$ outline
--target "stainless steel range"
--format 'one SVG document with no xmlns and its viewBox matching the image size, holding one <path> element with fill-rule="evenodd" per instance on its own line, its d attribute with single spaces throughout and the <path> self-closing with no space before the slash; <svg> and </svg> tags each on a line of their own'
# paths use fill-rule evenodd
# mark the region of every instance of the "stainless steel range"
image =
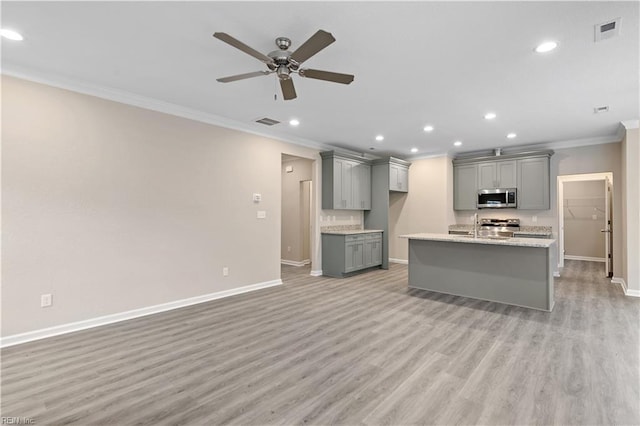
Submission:
<svg viewBox="0 0 640 426">
<path fill-rule="evenodd" d="M 481 219 L 479 225 L 478 232 L 478 236 L 485 237 L 513 237 L 514 233 L 520 230 L 520 219 Z"/>
</svg>

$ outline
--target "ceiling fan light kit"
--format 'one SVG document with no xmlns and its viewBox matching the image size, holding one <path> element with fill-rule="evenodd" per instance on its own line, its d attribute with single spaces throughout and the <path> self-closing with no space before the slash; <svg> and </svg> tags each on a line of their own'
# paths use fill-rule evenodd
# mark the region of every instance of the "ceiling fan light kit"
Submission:
<svg viewBox="0 0 640 426">
<path fill-rule="evenodd" d="M 219 82 L 226 83 L 275 73 L 279 80 L 284 99 L 291 100 L 297 97 L 291 74 L 296 73 L 302 77 L 344 84 L 350 84 L 354 79 L 353 75 L 313 69 L 302 69 L 299 65 L 335 41 L 331 33 L 319 30 L 292 53 L 288 49 L 291 45 L 291 39 L 284 37 L 278 37 L 275 41 L 278 48 L 267 55 L 261 53 L 229 35 L 221 32 L 213 33 L 214 37 L 252 56 L 266 64 L 268 70 L 240 74 L 216 79 Z"/>
</svg>

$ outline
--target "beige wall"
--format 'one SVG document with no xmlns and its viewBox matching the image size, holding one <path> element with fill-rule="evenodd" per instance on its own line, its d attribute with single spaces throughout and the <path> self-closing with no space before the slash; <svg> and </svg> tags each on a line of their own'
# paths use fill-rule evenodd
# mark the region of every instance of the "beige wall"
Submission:
<svg viewBox="0 0 640 426">
<path fill-rule="evenodd" d="M 409 193 L 390 192 L 389 233 L 389 256 L 393 259 L 406 260 L 408 255 L 408 240 L 398 238 L 399 235 L 422 232 L 447 233 L 449 224 L 454 220 L 452 206 L 452 172 L 451 159 L 445 156 L 412 161 L 409 171 Z"/>
<path fill-rule="evenodd" d="M 614 274 L 624 280 L 629 290 L 636 296 L 640 296 L 640 171 L 640 135 L 636 120 L 635 128 L 627 128 L 622 142 L 623 160 L 623 204 L 624 214 L 622 222 L 626 229 L 622 243 L 626 249 L 625 253 L 623 270 Z"/>
<path fill-rule="evenodd" d="M 302 199 L 301 182 L 311 180 L 312 178 L 312 161 L 305 159 L 289 159 L 282 162 L 281 174 L 282 184 L 282 213 L 281 211 L 282 222 L 281 259 L 299 262 L 308 259 L 304 257 L 303 250 L 303 244 Z M 289 166 L 293 169 L 293 172 L 287 172 L 286 169 Z"/>
<path fill-rule="evenodd" d="M 10 335 L 278 279 L 280 274 L 281 153 L 320 160 L 317 151 L 265 138 L 13 78 L 2 77 L 2 336 Z M 52 293 L 54 306 L 40 309 L 40 294 Z M 262 193 L 262 201 L 258 206 L 251 201 L 253 192 Z M 265 220 L 256 219 L 257 209 L 268 212 Z M 222 277 L 222 266 L 230 267 L 230 276 Z"/>
<path fill-rule="evenodd" d="M 605 259 L 605 234 L 600 231 L 606 227 L 605 210 L 605 180 L 599 181 L 585 181 L 565 182 L 563 187 L 564 229 L 564 241 L 565 255 L 593 258 Z"/>
</svg>

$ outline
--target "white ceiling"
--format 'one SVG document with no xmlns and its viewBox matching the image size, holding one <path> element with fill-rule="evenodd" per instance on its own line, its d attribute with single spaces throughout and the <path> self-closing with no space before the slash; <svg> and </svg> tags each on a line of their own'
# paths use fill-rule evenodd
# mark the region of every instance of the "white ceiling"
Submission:
<svg viewBox="0 0 640 426">
<path fill-rule="evenodd" d="M 57 81 L 71 81 L 129 93 L 169 103 L 217 117 L 235 126 L 289 140 L 328 144 L 374 154 L 392 154 L 405 158 L 562 141 L 610 141 L 615 137 L 620 121 L 639 118 L 639 2 L 153 2 L 2 2 L 2 27 L 17 29 L 25 38 L 23 42 L 2 41 L 3 73 Z M 292 51 L 320 28 L 332 33 L 337 41 L 304 63 L 305 67 L 355 74 L 355 81 L 349 86 L 293 76 L 299 99 L 283 102 L 274 75 L 224 84 L 214 81 L 218 77 L 264 69 L 261 62 L 212 37 L 213 31 L 225 32 L 264 53 L 275 49 L 274 39 L 280 35 L 292 38 Z M 621 36 L 594 44 L 594 25 L 622 17 Z M 544 55 L 533 53 L 534 46 L 548 38 L 560 42 L 557 50 Z M 284 121 L 270 128 L 252 122 L 262 116 Z M 609 105 L 609 113 L 593 114 L 594 106 Z M 499 115 L 493 122 L 482 119 L 489 110 Z M 295 129 L 286 121 L 295 117 L 302 123 Z M 428 135 L 421 128 L 431 123 L 436 129 Z M 506 140 L 507 132 L 517 132 L 517 139 Z M 452 146 L 453 140 L 464 141 L 460 149 Z M 377 133 L 386 136 L 383 142 L 374 141 Z M 416 155 L 409 152 L 413 146 L 420 150 Z"/>
</svg>

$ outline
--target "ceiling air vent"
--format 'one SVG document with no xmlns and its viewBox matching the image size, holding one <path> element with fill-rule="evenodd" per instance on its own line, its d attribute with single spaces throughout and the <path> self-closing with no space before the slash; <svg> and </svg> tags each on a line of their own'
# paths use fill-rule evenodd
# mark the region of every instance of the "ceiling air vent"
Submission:
<svg viewBox="0 0 640 426">
<path fill-rule="evenodd" d="M 619 35 L 620 29 L 620 24 L 621 18 L 617 18 L 617 19 L 603 23 L 595 25 L 595 42 L 597 42 L 614 37 Z"/>
<path fill-rule="evenodd" d="M 280 123 L 279 121 L 265 117 L 264 118 L 258 119 L 257 118 L 256 122 L 262 124 L 269 126 L 272 126 Z"/>
<path fill-rule="evenodd" d="M 594 108 L 594 113 L 599 114 L 597 113 L 602 113 L 610 111 L 609 110 L 609 106 L 599 106 Z"/>
</svg>

